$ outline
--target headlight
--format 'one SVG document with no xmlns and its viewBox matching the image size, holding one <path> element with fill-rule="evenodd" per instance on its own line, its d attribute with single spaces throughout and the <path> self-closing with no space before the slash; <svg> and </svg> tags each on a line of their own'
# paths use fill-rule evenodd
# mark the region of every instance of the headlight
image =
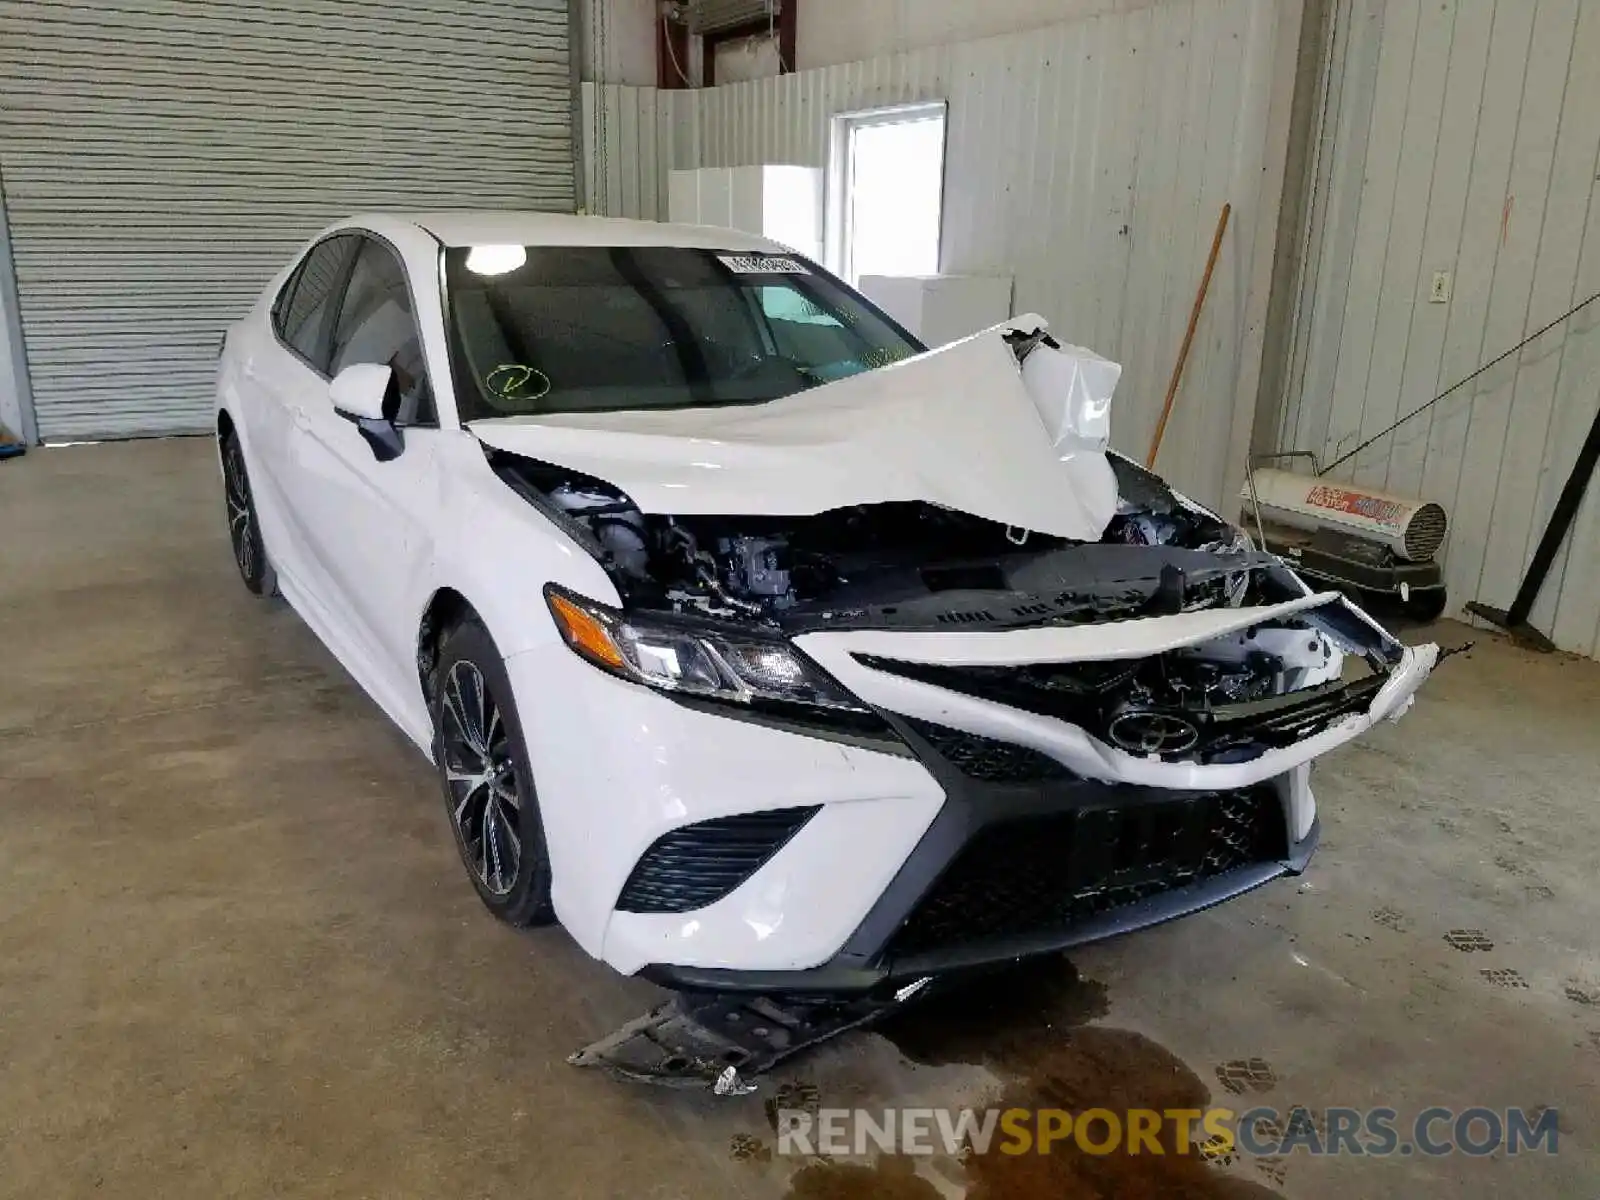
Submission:
<svg viewBox="0 0 1600 1200">
<path fill-rule="evenodd" d="M 546 589 L 546 600 L 556 624 L 570 649 L 591 663 L 614 674 L 654 688 L 746 704 L 766 700 L 863 713 L 870 712 L 781 641 L 752 638 L 635 619 L 590 600 L 551 587 Z"/>
</svg>

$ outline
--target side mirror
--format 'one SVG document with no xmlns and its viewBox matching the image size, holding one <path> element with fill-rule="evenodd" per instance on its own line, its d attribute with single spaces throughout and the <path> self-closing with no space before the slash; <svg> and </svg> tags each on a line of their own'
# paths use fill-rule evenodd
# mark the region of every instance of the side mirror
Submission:
<svg viewBox="0 0 1600 1200">
<path fill-rule="evenodd" d="M 330 397 L 336 412 L 348 419 L 357 420 L 386 421 L 384 406 L 392 378 L 392 371 L 388 366 L 369 363 L 357 363 L 343 368 L 330 384 Z"/>
<path fill-rule="evenodd" d="M 345 367 L 333 380 L 328 391 L 336 414 L 354 422 L 379 463 L 397 458 L 404 448 L 403 434 L 394 424 L 388 401 L 393 389 L 393 374 L 390 366 L 370 363 L 356 363 Z"/>
</svg>

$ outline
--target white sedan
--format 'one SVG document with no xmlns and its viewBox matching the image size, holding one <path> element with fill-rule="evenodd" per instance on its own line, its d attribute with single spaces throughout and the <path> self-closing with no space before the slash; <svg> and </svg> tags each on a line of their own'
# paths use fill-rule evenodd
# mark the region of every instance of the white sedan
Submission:
<svg viewBox="0 0 1600 1200">
<path fill-rule="evenodd" d="M 383 710 L 436 765 L 462 862 L 487 908 L 515 925 L 559 920 L 584 949 L 616 969 L 682 988 L 852 995 L 1104 937 L 1190 912 L 1303 868 L 1318 839 L 1310 760 L 1409 706 L 1438 649 L 1402 646 L 1339 595 L 1317 594 L 1224 521 L 1105 447 L 1115 365 L 1052 339 L 1038 318 L 1020 318 L 931 353 L 850 287 L 784 247 L 732 231 L 562 216 L 452 213 L 355 218 L 317 236 L 228 333 L 219 365 L 217 427 L 233 550 L 246 586 L 285 597 Z"/>
</svg>

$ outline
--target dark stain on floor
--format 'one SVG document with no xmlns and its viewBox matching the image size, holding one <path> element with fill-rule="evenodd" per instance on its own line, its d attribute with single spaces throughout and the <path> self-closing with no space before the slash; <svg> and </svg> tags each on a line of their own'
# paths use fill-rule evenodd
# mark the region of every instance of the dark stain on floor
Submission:
<svg viewBox="0 0 1600 1200">
<path fill-rule="evenodd" d="M 911 1158 L 887 1155 L 870 1167 L 846 1163 L 820 1162 L 805 1166 L 791 1178 L 789 1200 L 926 1200 L 942 1200 L 941 1194 L 933 1184 L 915 1174 Z"/>
<path fill-rule="evenodd" d="M 1026 1072 L 1037 1056 L 1041 1044 L 1067 1030 L 1109 1014 L 1105 985 L 1082 978 L 1073 964 L 1058 956 L 1030 960 L 1007 971 L 986 973 L 963 983 L 947 985 L 874 1027 L 908 1058 L 922 1064 L 983 1063 L 1006 1075 Z"/>
<path fill-rule="evenodd" d="M 1070 963 L 1056 957 L 984 977 L 931 996 L 876 1028 L 910 1059 L 923 1064 L 981 1063 L 1008 1081 L 992 1102 L 998 1108 L 1088 1110 L 1205 1108 L 1211 1099 L 1208 1087 L 1186 1064 L 1142 1034 L 1086 1024 L 1108 1013 L 1104 986 L 1082 978 Z M 1223 1172 L 1192 1148 L 1180 1155 L 1171 1128 L 1162 1130 L 1167 1153 L 1087 1155 L 1070 1142 L 1056 1143 L 1049 1154 L 1002 1155 L 995 1144 L 987 1154 L 969 1154 L 964 1165 L 969 1200 L 1269 1200 L 1279 1194 Z M 792 1176 L 789 1200 L 929 1200 L 939 1194 L 908 1158 L 884 1155 L 872 1167 L 829 1161 L 811 1163 Z"/>
</svg>

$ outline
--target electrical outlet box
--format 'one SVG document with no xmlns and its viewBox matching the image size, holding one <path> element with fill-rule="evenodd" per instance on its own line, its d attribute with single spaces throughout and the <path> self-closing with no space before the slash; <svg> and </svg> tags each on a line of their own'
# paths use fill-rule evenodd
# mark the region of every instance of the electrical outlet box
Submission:
<svg viewBox="0 0 1600 1200">
<path fill-rule="evenodd" d="M 1446 303 L 1450 300 L 1452 279 L 1450 271 L 1437 271 L 1433 274 L 1429 301 L 1438 304 Z"/>
</svg>

